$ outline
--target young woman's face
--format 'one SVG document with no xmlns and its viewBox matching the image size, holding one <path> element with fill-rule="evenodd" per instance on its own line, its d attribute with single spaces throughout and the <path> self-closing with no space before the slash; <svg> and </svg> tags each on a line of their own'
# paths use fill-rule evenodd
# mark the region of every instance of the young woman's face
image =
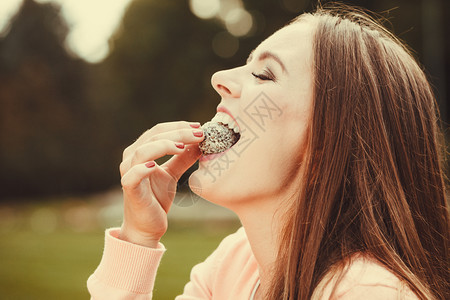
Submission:
<svg viewBox="0 0 450 300">
<path fill-rule="evenodd" d="M 241 132 L 240 140 L 231 148 L 214 158 L 202 157 L 199 163 L 199 169 L 192 174 L 189 181 L 191 189 L 203 198 L 230 208 L 243 201 L 247 203 L 279 200 L 289 193 L 287 186 L 294 176 L 298 175 L 299 165 L 304 149 L 304 140 L 311 112 L 313 95 L 312 50 L 313 25 L 309 22 L 300 22 L 282 28 L 260 44 L 250 55 L 246 65 L 232 69 L 218 72 L 212 76 L 212 85 L 222 98 L 218 108 L 224 107 L 237 122 Z"/>
</svg>

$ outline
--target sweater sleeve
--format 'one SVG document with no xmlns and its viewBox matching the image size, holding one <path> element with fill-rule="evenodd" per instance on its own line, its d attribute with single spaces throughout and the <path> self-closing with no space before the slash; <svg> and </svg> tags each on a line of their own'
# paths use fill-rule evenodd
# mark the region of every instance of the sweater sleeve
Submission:
<svg viewBox="0 0 450 300">
<path fill-rule="evenodd" d="M 98 267 L 88 280 L 87 285 L 92 300 L 101 300 L 106 299 L 111 300 L 128 299 L 143 300 L 151 299 L 157 270 L 161 259 L 166 248 L 161 244 L 155 249 L 144 247 L 120 240 L 118 237 L 119 229 L 114 228 L 106 231 L 105 238 L 105 246 L 102 258 Z"/>
</svg>

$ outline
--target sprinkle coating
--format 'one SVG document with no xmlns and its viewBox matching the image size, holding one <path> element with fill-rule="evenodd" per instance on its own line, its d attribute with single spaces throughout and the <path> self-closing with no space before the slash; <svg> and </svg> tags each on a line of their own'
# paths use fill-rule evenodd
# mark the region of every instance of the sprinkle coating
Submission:
<svg viewBox="0 0 450 300">
<path fill-rule="evenodd" d="M 229 128 L 227 124 L 224 124 L 220 122 L 212 122 L 210 121 L 205 123 L 202 127 L 205 137 L 203 141 L 199 143 L 199 147 L 203 155 L 218 153 L 222 152 L 230 148 L 238 141 L 240 135 Z"/>
</svg>

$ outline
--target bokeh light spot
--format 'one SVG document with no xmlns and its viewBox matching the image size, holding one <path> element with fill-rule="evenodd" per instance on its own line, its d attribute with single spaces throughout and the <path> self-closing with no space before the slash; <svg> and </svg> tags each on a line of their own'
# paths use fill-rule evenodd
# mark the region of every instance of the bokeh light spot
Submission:
<svg viewBox="0 0 450 300">
<path fill-rule="evenodd" d="M 251 14 L 245 10 L 241 8 L 235 8 L 228 13 L 225 19 L 226 28 L 232 35 L 240 37 L 240 36 L 244 36 L 248 34 L 252 28 L 253 24 L 253 19 Z"/>
<path fill-rule="evenodd" d="M 212 18 L 216 16 L 220 10 L 220 1 L 218 0 L 190 0 L 189 2 L 190 8 L 193 14 L 197 16 L 198 18 L 207 19 Z"/>
<path fill-rule="evenodd" d="M 64 214 L 64 218 L 66 222 L 71 228 L 74 231 L 79 232 L 88 231 L 96 227 L 97 223 L 96 222 L 96 213 L 86 205 L 82 204 L 78 204 L 71 207 L 66 210 Z"/>
<path fill-rule="evenodd" d="M 120 226 L 121 222 L 123 218 L 123 204 L 121 198 L 120 198 L 116 201 L 107 206 L 106 206 L 99 211 L 97 216 L 98 220 L 102 227 L 115 227 Z"/>
</svg>

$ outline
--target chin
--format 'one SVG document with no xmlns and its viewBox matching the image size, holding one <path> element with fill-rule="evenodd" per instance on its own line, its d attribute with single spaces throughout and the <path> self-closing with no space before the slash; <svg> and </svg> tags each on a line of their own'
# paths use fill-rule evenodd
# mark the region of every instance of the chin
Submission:
<svg viewBox="0 0 450 300">
<path fill-rule="evenodd" d="M 210 202 L 223 206 L 228 201 L 233 197 L 231 194 L 232 189 L 226 187 L 223 180 L 213 179 L 200 168 L 194 172 L 189 176 L 188 184 L 192 192 L 202 198 Z"/>
<path fill-rule="evenodd" d="M 200 197 L 204 198 L 203 194 L 203 190 L 201 182 L 197 176 L 198 170 L 195 170 L 190 176 L 188 180 L 188 185 L 192 192 Z"/>
</svg>

